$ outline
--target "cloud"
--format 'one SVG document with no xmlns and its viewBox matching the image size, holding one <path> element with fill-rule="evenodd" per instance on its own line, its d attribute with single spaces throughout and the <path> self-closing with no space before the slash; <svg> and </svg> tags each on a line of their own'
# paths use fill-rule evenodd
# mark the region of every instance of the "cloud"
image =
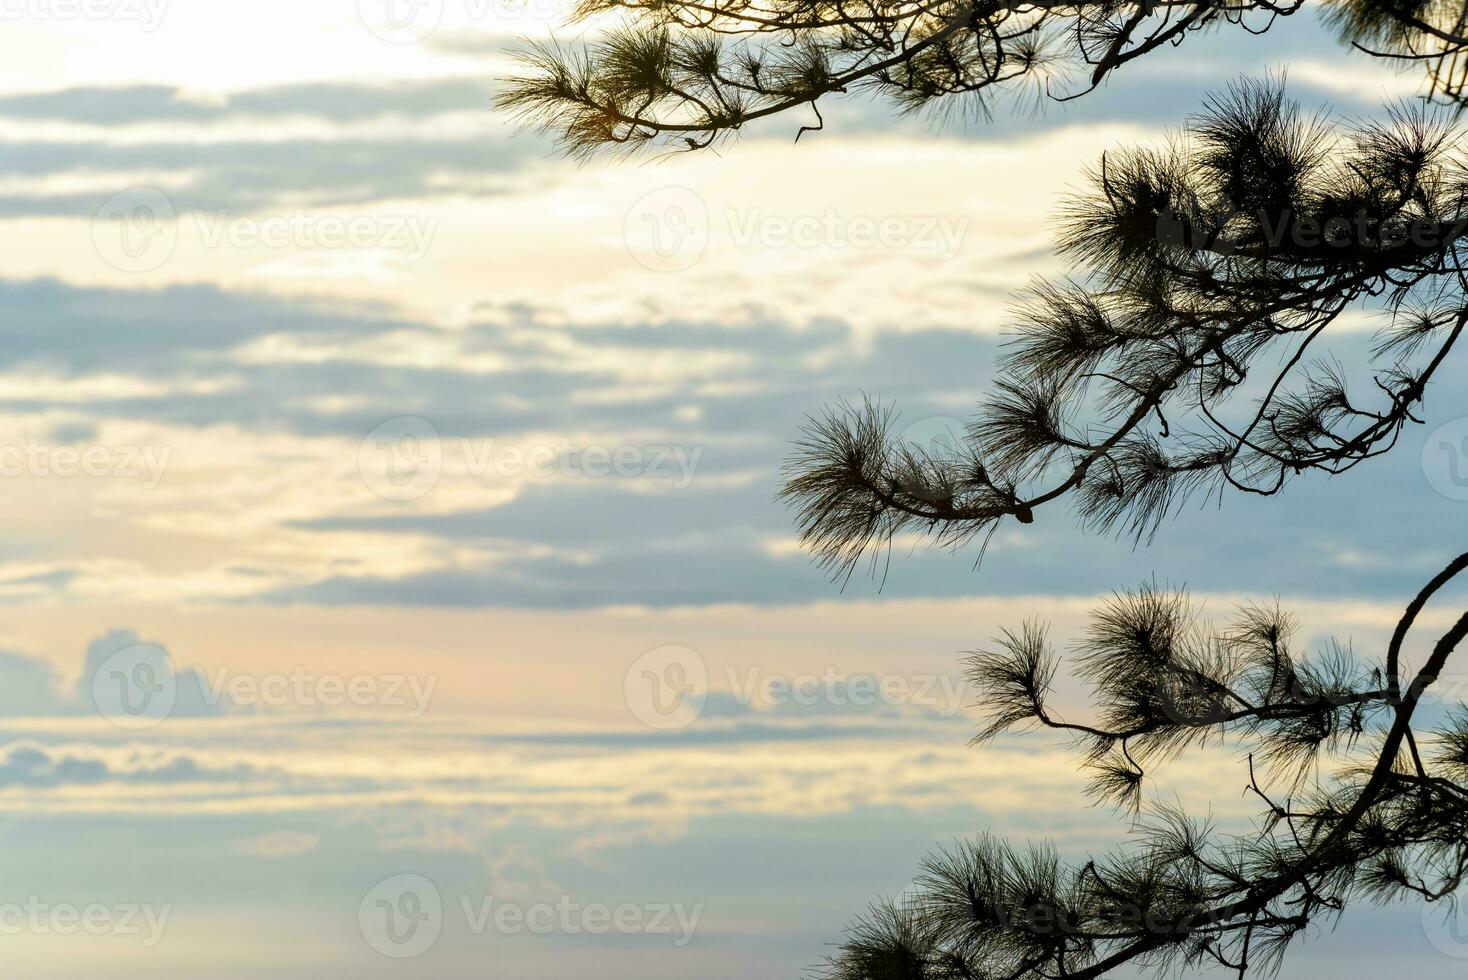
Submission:
<svg viewBox="0 0 1468 980">
<path fill-rule="evenodd" d="M 66 706 L 59 693 L 59 681 L 49 661 L 43 659 L 9 651 L 0 651 L 0 717 L 46 716 L 62 713 Z"/>
<path fill-rule="evenodd" d="M 517 138 L 486 110 L 493 85 L 473 68 L 364 84 L 350 73 L 202 91 L 182 84 L 92 84 L 0 96 L 8 141 L 0 178 L 12 214 L 82 218 L 16 224 L 56 236 L 50 272 L 82 278 L 93 216 L 114 175 L 161 174 L 180 209 L 331 207 L 362 214 L 410 200 L 444 222 L 439 254 L 401 279 L 349 274 L 327 288 L 277 272 L 329 256 L 183 249 L 166 275 L 190 281 L 159 289 L 163 272 L 108 289 L 47 278 L 0 281 L 0 454 L 38 443 L 65 451 L 168 452 L 160 480 L 19 478 L 5 484 L 28 517 L 0 571 L 0 602 L 260 602 L 274 605 L 571 608 L 801 603 L 841 594 L 790 542 L 792 514 L 775 500 L 780 463 L 806 414 L 868 394 L 899 405 L 906 420 L 965 420 L 991 385 L 1006 296 L 1055 261 L 1043 238 L 1060 180 L 1117 139 L 1154 136 L 1236 73 L 1293 59 L 1308 66 L 1295 93 L 1307 103 L 1333 89 L 1343 110 L 1365 95 L 1330 68 L 1340 46 L 1303 16 L 1256 38 L 1231 27 L 1141 60 L 1084 100 L 1050 106 L 1043 115 L 929 131 L 920 119 L 892 127 L 888 110 L 856 98 L 832 105 L 826 134 L 791 148 L 785 121 L 754 134 L 735 162 L 710 155 L 678 157 L 655 168 L 579 169 L 541 160 L 544 143 Z M 1257 553 L 1290 537 L 1269 587 L 1307 595 L 1400 596 L 1413 590 L 1444 550 L 1423 522 L 1457 520 L 1457 505 L 1428 486 L 1415 430 L 1396 452 L 1349 475 L 1350 494 L 1307 478 L 1278 500 L 1225 499 L 1221 510 L 1190 510 L 1163 528 L 1151 549 L 1082 533 L 1058 504 L 1034 527 L 999 537 L 976 575 L 971 554 L 934 553 L 899 541 L 878 575 L 853 579 L 846 596 L 961 596 L 976 591 L 1089 595 L 1157 574 L 1216 592 L 1253 586 Z M 877 211 L 967 220 L 966 253 L 934 263 L 901 250 L 771 248 L 732 239 L 756 208 L 774 219 L 873 216 L 872 184 L 906 181 Z M 706 260 L 679 277 L 638 267 L 624 226 L 642 192 L 682 183 L 699 189 L 715 226 Z M 372 435 L 404 416 L 430 424 L 442 469 L 422 497 L 397 499 L 366 472 L 405 446 Z M 1429 404 L 1436 420 L 1468 413 L 1468 400 L 1439 388 Z M 579 460 L 625 451 L 633 469 L 592 474 Z M 412 312 L 384 298 L 438 297 L 453 316 Z M 182 710 L 191 710 L 197 678 L 178 672 Z M 673 460 L 676 480 L 649 470 L 660 452 Z M 445 26 L 435 43 L 463 50 L 463 38 Z M 975 195 L 972 173 L 1009 192 Z M 923 154 L 926 180 L 908 181 L 913 153 Z M 1335 349 L 1357 358 L 1367 341 L 1347 337 Z M 518 193 L 492 199 L 510 175 Z"/>
<path fill-rule="evenodd" d="M 212 692 L 201 670 L 176 667 L 166 648 L 143 640 L 131 629 L 113 629 L 88 644 L 80 673 L 70 690 L 65 689 L 50 660 L 38 656 L 0 650 L 0 718 L 65 718 L 128 715 L 122 704 L 141 699 L 140 680 L 167 692 L 167 701 L 146 717 L 192 719 L 220 717 L 239 711 L 226 692 Z M 185 776 L 193 764 L 188 760 L 175 760 L 169 769 L 158 769 L 155 775 L 162 779 L 169 771 Z M 86 764 L 79 763 L 78 775 L 85 774 Z M 17 765 L 32 757 L 17 759 Z"/>
<path fill-rule="evenodd" d="M 142 641 L 134 631 L 122 629 L 111 631 L 88 645 L 81 673 L 77 681 L 74 696 L 83 711 L 95 711 L 113 719 L 137 714 L 149 718 L 195 718 L 218 717 L 229 712 L 231 704 L 227 698 L 210 690 L 202 672 L 194 668 L 177 669 L 164 647 Z"/>
<path fill-rule="evenodd" d="M 32 560 L 0 565 L 1 594 L 12 604 L 42 597 L 195 597 L 280 604 L 562 608 L 809 602 L 840 593 L 798 548 L 788 547 L 793 517 L 775 498 L 779 467 L 805 416 L 868 394 L 898 406 L 904 425 L 963 425 L 989 388 L 1002 337 L 918 326 L 870 335 L 838 322 L 568 323 L 541 310 L 483 305 L 476 320 L 457 329 L 424 323 L 386 309 L 186 286 L 153 291 L 84 289 L 44 280 L 0 283 L 0 297 L 15 313 L 0 329 L 0 371 L 54 379 L 0 401 L 0 447 L 94 445 L 167 457 L 159 479 L 22 477 L 9 485 L 33 517 L 14 534 Z M 1456 523 L 1463 503 L 1435 489 L 1424 463 L 1438 425 L 1468 414 L 1468 395 L 1440 383 L 1427 393 L 1427 426 L 1410 428 L 1395 451 L 1332 482 L 1305 476 L 1278 498 L 1198 501 L 1162 527 L 1149 548 L 1084 532 L 1059 505 L 1032 526 L 996 537 L 977 573 L 973 556 L 898 542 L 882 576 L 857 575 L 845 595 L 961 596 L 973 593 L 1092 595 L 1156 575 L 1212 592 L 1238 592 L 1255 586 L 1257 553 L 1278 554 L 1268 587 L 1301 596 L 1408 596 L 1449 556 L 1431 527 Z M 426 423 L 437 472 L 407 499 L 384 497 L 375 482 L 378 464 L 417 466 L 392 439 L 373 445 L 372 434 L 402 417 Z M 1342 363 L 1361 363 L 1371 342 L 1363 331 L 1327 338 Z M 93 503 L 88 512 L 57 506 L 59 488 Z M 181 710 L 192 710 L 196 680 L 181 673 Z"/>
<path fill-rule="evenodd" d="M 254 773 L 248 765 L 236 765 L 225 768 L 212 768 L 187 755 L 175 755 L 164 762 L 119 768 L 100 758 L 62 753 L 31 745 L 11 746 L 0 765 L 0 788 L 53 789 L 70 786 L 95 786 L 106 783 L 143 785 L 186 784 L 205 782 L 237 783 L 249 779 Z"/>
<path fill-rule="evenodd" d="M 386 83 L 322 82 L 273 86 L 228 93 L 209 99 L 194 98 L 184 88 L 169 85 L 87 86 L 0 96 L 0 119 L 41 120 L 93 124 L 114 129 L 141 123 L 176 122 L 217 124 L 239 119 L 308 117 L 325 122 L 342 123 L 396 116 L 424 116 L 488 107 L 494 94 L 490 82 L 481 78 L 402 80 Z"/>
<path fill-rule="evenodd" d="M 213 92 L 206 98 L 178 85 L 144 84 L 90 85 L 0 96 L 0 115 L 21 137 L 9 140 L 0 167 L 0 179 L 40 181 L 118 173 L 120 179 L 103 195 L 44 187 L 0 195 L 0 217 L 91 216 L 110 194 L 133 184 L 122 175 L 152 172 L 180 210 L 233 211 L 358 204 L 376 200 L 443 196 L 497 196 L 522 185 L 501 178 L 537 173 L 540 180 L 565 180 L 542 162 L 551 147 L 532 132 L 511 139 L 512 121 L 491 111 L 495 82 L 482 74 L 363 82 L 348 77 Z M 826 128 L 816 139 L 900 138 L 935 143 L 1002 141 L 1075 127 L 1122 123 L 1158 129 L 1176 124 L 1231 78 L 1294 66 L 1292 92 L 1307 104 L 1327 101 L 1346 114 L 1376 109 L 1384 100 L 1422 90 L 1419 71 L 1395 72 L 1386 64 L 1343 63 L 1340 45 L 1308 15 L 1280 20 L 1262 37 L 1230 26 L 1150 54 L 1080 100 L 1057 102 L 1014 95 L 994 100 L 993 115 L 948 115 L 940 125 L 869 99 L 835 100 L 824 106 Z M 445 32 L 434 40 L 439 50 L 479 56 L 504 50 L 504 36 Z M 746 126 L 745 142 L 786 141 L 805 119 L 778 117 Z M 280 127 L 309 121 L 311 135 L 298 138 Z M 61 123 L 79 128 L 69 139 L 57 139 L 52 129 Z M 432 122 L 457 119 L 433 132 Z"/>
</svg>

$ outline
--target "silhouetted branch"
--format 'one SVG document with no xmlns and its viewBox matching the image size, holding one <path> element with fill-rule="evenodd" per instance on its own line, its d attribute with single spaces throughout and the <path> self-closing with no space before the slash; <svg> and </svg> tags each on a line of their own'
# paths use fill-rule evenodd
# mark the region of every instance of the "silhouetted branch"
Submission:
<svg viewBox="0 0 1468 980">
<path fill-rule="evenodd" d="M 815 103 L 831 94 L 871 88 L 906 110 L 922 109 L 948 97 L 967 97 L 976 112 L 987 113 L 987 93 L 1025 82 L 1037 96 L 1080 74 L 1087 92 L 1120 66 L 1190 32 L 1219 23 L 1241 23 L 1251 14 L 1268 21 L 1294 12 L 1304 0 L 1142 0 L 1122 3 L 1043 0 L 963 0 L 955 3 L 798 0 L 590 0 L 579 7 L 575 20 L 617 14 L 619 24 L 579 48 L 533 44 L 520 57 L 520 72 L 510 80 L 499 103 L 530 123 L 555 132 L 566 151 L 583 155 L 604 147 L 698 149 L 755 121 Z"/>
<path fill-rule="evenodd" d="M 1309 659 L 1292 651 L 1292 623 L 1277 610 L 1246 606 L 1232 625 L 1217 631 L 1196 620 L 1185 596 L 1147 588 L 1119 595 L 1098 611 L 1080 648 L 1080 673 L 1095 689 L 1101 712 L 1095 725 L 1060 722 L 1044 706 L 1057 664 L 1038 625 L 1001 635 L 998 651 L 974 656 L 969 677 L 980 685 L 989 722 L 980 739 L 1029 721 L 1077 736 L 1099 796 L 1137 811 L 1145 763 L 1171 758 L 1208 738 L 1249 748 L 1248 788 L 1266 807 L 1255 833 L 1226 837 L 1173 807 L 1153 806 L 1139 826 L 1137 846 L 1069 867 L 1047 846 L 1019 849 L 987 835 L 929 857 L 903 901 L 882 905 L 855 926 L 824 974 L 833 980 L 929 980 L 934 977 L 1097 978 L 1125 965 L 1160 970 L 1216 963 L 1243 974 L 1275 969 L 1292 938 L 1321 916 L 1336 916 L 1353 897 L 1447 899 L 1468 873 L 1468 788 L 1456 780 L 1468 773 L 1468 715 L 1459 712 L 1448 730 L 1435 734 L 1436 754 L 1402 759 L 1404 745 L 1415 746 L 1414 712 L 1468 632 L 1468 613 L 1436 641 L 1426 662 L 1400 695 L 1379 686 L 1383 669 L 1356 662 L 1336 647 Z M 1280 803 L 1261 783 L 1253 761 L 1258 754 L 1318 774 L 1312 784 L 1293 778 L 1289 798 Z M 1402 617 L 1396 637 L 1406 636 L 1427 600 L 1468 566 L 1465 554 L 1429 584 Z M 1372 744 L 1369 763 L 1350 762 L 1363 740 Z"/>
<path fill-rule="evenodd" d="M 841 406 L 812 422 L 788 462 L 783 496 L 796 505 L 805 542 L 837 573 L 848 574 L 865 552 L 902 531 L 931 535 L 941 544 L 962 544 L 1009 516 L 1029 524 L 1043 505 L 1065 498 L 1089 527 L 1146 538 L 1189 497 L 1200 492 L 1274 495 L 1302 471 L 1342 473 L 1393 448 L 1468 323 L 1462 244 L 1468 228 L 1468 183 L 1453 127 L 1427 111 L 1395 111 L 1385 123 L 1342 134 L 1321 117 L 1305 117 L 1275 84 L 1240 83 L 1213 101 L 1170 148 L 1110 154 L 1092 176 L 1095 190 L 1066 209 L 1059 246 L 1077 265 L 1079 278 L 1038 284 L 1019 310 L 1019 332 L 964 444 L 936 453 L 903 446 L 892 435 L 894 414 L 882 405 Z M 1312 355 L 1344 313 L 1369 307 L 1388 319 L 1368 364 L 1375 405 L 1352 394 L 1344 368 Z M 1265 354 L 1290 344 L 1281 366 L 1256 377 Z"/>
<path fill-rule="evenodd" d="M 841 0 L 584 0 L 572 20 L 590 23 L 611 20 L 612 26 L 579 46 L 531 45 L 521 55 L 519 72 L 508 81 L 499 103 L 533 125 L 554 132 L 568 153 L 587 154 L 602 148 L 701 149 L 755 121 L 816 103 L 829 95 L 869 89 L 908 111 L 959 104 L 987 116 L 992 94 L 1022 85 L 1034 98 L 1073 99 L 1091 91 L 1122 66 L 1201 30 L 1229 25 L 1257 35 L 1300 8 L 1305 0 L 955 0 Z M 1425 0 L 1329 0 L 1324 9 L 1345 43 L 1370 55 L 1428 66 L 1429 98 L 1460 104 L 1468 81 L 1468 30 L 1463 5 Z"/>
</svg>

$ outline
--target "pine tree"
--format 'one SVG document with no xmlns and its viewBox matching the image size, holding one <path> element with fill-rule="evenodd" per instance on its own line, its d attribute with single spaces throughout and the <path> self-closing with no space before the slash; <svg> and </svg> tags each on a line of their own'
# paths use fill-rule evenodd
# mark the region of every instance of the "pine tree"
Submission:
<svg viewBox="0 0 1468 980">
<path fill-rule="evenodd" d="M 572 20 L 610 25 L 584 45 L 537 44 L 526 49 L 500 100 L 502 106 L 555 133 L 566 151 L 580 155 L 606 148 L 698 150 L 759 120 L 800 109 L 810 116 L 798 133 L 824 128 L 819 104 L 832 96 L 870 90 L 905 110 L 964 111 L 983 116 L 1001 92 L 1033 102 L 1080 97 L 1130 62 L 1204 31 L 1234 29 L 1257 35 L 1304 7 L 1305 0 L 963 0 L 937 3 L 890 0 L 581 0 Z M 1433 98 L 1460 103 L 1468 77 L 1468 7 L 1446 0 L 1320 0 L 1344 44 L 1380 57 L 1426 66 Z"/>
<path fill-rule="evenodd" d="M 1274 84 L 1241 84 L 1210 104 L 1170 148 L 1123 154 L 1096 167 L 1093 192 L 1066 210 L 1060 247 L 1087 267 L 1083 276 L 1035 289 L 991 395 L 964 445 L 943 455 L 893 442 L 882 407 L 838 408 L 814 423 L 790 463 L 785 495 L 797 504 L 808 544 L 838 570 L 899 530 L 920 530 L 955 544 L 1065 496 L 1088 524 L 1146 537 L 1181 500 L 1196 492 L 1275 494 L 1300 471 L 1344 472 L 1393 448 L 1468 322 L 1462 249 L 1468 190 L 1453 127 L 1429 111 L 1399 111 L 1352 133 L 1301 113 Z M 902 900 L 880 904 L 854 926 L 824 975 L 837 980 L 1098 977 L 1124 965 L 1163 968 L 1220 965 L 1244 974 L 1275 969 L 1291 939 L 1356 898 L 1452 901 L 1468 869 L 1468 710 L 1426 737 L 1413 728 L 1419 707 L 1468 631 L 1468 613 L 1432 644 L 1424 666 L 1406 677 L 1401 651 L 1425 606 L 1468 567 L 1464 554 L 1429 583 L 1407 608 L 1386 649 L 1373 661 L 1359 661 L 1337 644 L 1311 658 L 1297 649 L 1293 621 L 1276 607 L 1248 607 L 1222 629 L 1198 621 L 1185 596 L 1148 587 L 1116 596 L 1096 612 L 1074 662 L 1095 693 L 1095 721 L 1066 722 L 1046 704 L 1060 661 L 1038 623 L 1010 632 L 968 664 L 987 722 L 978 741 L 1024 727 L 1072 738 L 1096 801 L 1117 805 L 1135 821 L 1133 847 L 1068 866 L 1048 847 L 1021 849 L 989 836 L 933 855 Z M 1157 765 L 1209 744 L 1241 751 L 1261 815 L 1254 833 L 1225 835 L 1173 807 L 1143 804 L 1143 782 Z M 1341 362 L 1310 355 L 1341 315 L 1366 304 L 1387 317 L 1364 373 L 1377 404 L 1350 393 Z"/>
<path fill-rule="evenodd" d="M 1468 6 L 1421 1 L 1335 0 L 1325 8 L 1344 41 L 1369 53 L 1427 66 L 1428 99 L 1353 128 L 1300 110 L 1277 81 L 1241 82 L 1208 101 L 1167 146 L 1106 155 L 1090 173 L 1091 188 L 1062 210 L 1058 243 L 1071 275 L 1032 286 L 1017 311 L 1020 328 L 961 445 L 921 448 L 896 439 L 893 407 L 867 402 L 837 406 L 810 422 L 786 466 L 784 490 L 812 553 L 842 576 L 901 533 L 919 532 L 952 547 L 988 537 L 1006 518 L 1030 524 L 1048 504 L 1065 500 L 1088 528 L 1147 540 L 1185 499 L 1210 494 L 1276 495 L 1300 472 L 1344 473 L 1392 449 L 1408 425 L 1420 422 L 1427 392 L 1468 323 L 1468 282 L 1461 259 L 1468 223 L 1468 174 L 1452 119 L 1429 104 L 1468 101 Z M 1468 710 L 1427 733 L 1419 709 L 1468 631 L 1468 613 L 1432 642 L 1422 667 L 1408 672 L 1403 652 L 1423 612 L 1468 566 L 1468 553 L 1450 563 L 1409 604 L 1385 648 L 1363 662 L 1338 644 L 1306 656 L 1291 618 L 1275 607 L 1247 606 L 1222 628 L 1200 621 L 1186 596 L 1149 586 L 1116 595 L 1097 610 L 1073 662 L 1096 696 L 1092 721 L 1065 721 L 1049 702 L 1061 659 L 1037 622 L 1007 633 L 967 665 L 987 717 L 979 742 L 1019 728 L 1047 731 L 1072 739 L 1095 798 L 1131 816 L 1137 840 L 1110 855 L 1066 864 L 1051 846 L 1020 848 L 988 836 L 935 853 L 902 898 L 873 905 L 822 971 L 833 980 L 970 980 L 1099 977 L 1121 967 L 1223 966 L 1243 974 L 1275 969 L 1293 937 L 1358 898 L 1451 901 L 1468 871 Z M 867 87 L 907 108 L 986 110 L 994 92 L 1020 88 L 1039 98 L 1083 95 L 1128 62 L 1204 29 L 1264 30 L 1304 1 L 913 4 L 801 0 L 587 0 L 577 16 L 622 19 L 583 47 L 535 47 L 501 103 L 556 133 L 567 152 L 701 149 L 761 118 L 806 109 L 819 130 L 821 99 Z M 1261 817 L 1253 833 L 1230 833 L 1143 798 L 1143 783 L 1158 765 L 1209 745 L 1239 748 Z M 1384 323 L 1365 362 L 1347 365 L 1330 352 L 1331 325 L 1366 310 Z"/>
<path fill-rule="evenodd" d="M 1050 846 L 1018 848 L 987 835 L 927 858 L 911 890 L 900 900 L 878 904 L 856 924 L 823 974 L 833 980 L 971 980 L 975 978 L 1094 978 L 1125 965 L 1160 969 L 1220 965 L 1243 975 L 1276 969 L 1289 943 L 1314 921 L 1335 919 L 1351 899 L 1451 901 L 1468 871 L 1468 715 L 1460 712 L 1445 729 L 1424 737 L 1414 727 L 1414 716 L 1468 630 L 1468 613 L 1436 640 L 1424 665 L 1410 678 L 1403 673 L 1402 648 L 1427 603 L 1468 566 L 1468 553 L 1451 562 L 1409 605 L 1380 660 L 1360 663 L 1338 645 L 1311 659 L 1296 650 L 1294 621 L 1275 607 L 1246 607 L 1221 630 L 1199 623 L 1185 596 L 1147 588 L 1117 595 L 1097 612 L 1078 651 L 1078 671 L 1096 691 L 1098 721 L 1065 722 L 1046 704 L 1058 659 L 1038 625 L 1003 634 L 994 649 L 974 656 L 968 667 L 989 719 L 980 741 L 1025 725 L 1068 735 L 1082 754 L 1094 796 L 1135 814 L 1133 845 L 1085 862 L 1064 864 Z M 1142 806 L 1141 784 L 1155 766 L 1211 742 L 1247 751 L 1247 784 L 1262 815 L 1253 833 L 1225 835 L 1171 805 Z"/>
</svg>

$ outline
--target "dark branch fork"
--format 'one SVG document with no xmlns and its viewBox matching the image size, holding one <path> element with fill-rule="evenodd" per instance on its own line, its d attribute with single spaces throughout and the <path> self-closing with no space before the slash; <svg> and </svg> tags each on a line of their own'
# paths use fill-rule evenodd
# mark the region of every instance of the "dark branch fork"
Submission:
<svg viewBox="0 0 1468 980">
<path fill-rule="evenodd" d="M 902 902 L 880 904 L 854 928 L 825 973 L 834 979 L 1006 977 L 1016 980 L 1090 980 L 1128 964 L 1158 968 L 1214 962 L 1240 973 L 1275 962 L 1289 940 L 1321 916 L 1337 916 L 1351 895 L 1412 895 L 1430 902 L 1446 900 L 1464 883 L 1468 863 L 1468 716 L 1438 738 L 1440 750 L 1430 758 L 1418 750 L 1413 716 L 1468 633 L 1466 612 L 1439 638 L 1410 682 L 1381 684 L 1384 672 L 1340 658 L 1304 661 L 1291 650 L 1292 622 L 1275 609 L 1245 608 L 1231 628 L 1217 632 L 1195 622 L 1185 597 L 1146 588 L 1118 596 L 1097 615 L 1081 647 L 1080 672 L 1096 689 L 1104 714 L 1098 724 L 1065 723 L 1045 707 L 1058 662 L 1038 625 L 1001 636 L 998 650 L 974 655 L 970 672 L 991 722 L 981 739 L 1028 724 L 1074 737 L 1086 751 L 1100 796 L 1138 807 L 1134 792 L 1148 765 L 1209 741 L 1249 748 L 1247 790 L 1266 806 L 1256 834 L 1226 838 L 1166 807 L 1139 825 L 1141 845 L 1066 870 L 1049 849 L 1016 850 L 989 837 L 934 855 Z M 1403 644 L 1427 606 L 1468 568 L 1468 553 L 1450 563 L 1408 604 L 1385 654 L 1395 672 Z M 1380 719 L 1369 766 L 1342 769 L 1332 762 L 1366 736 L 1367 719 Z M 1278 775 L 1296 770 L 1281 801 L 1262 782 L 1255 759 L 1262 752 Z M 1132 775 L 1119 790 L 1112 755 Z"/>
</svg>

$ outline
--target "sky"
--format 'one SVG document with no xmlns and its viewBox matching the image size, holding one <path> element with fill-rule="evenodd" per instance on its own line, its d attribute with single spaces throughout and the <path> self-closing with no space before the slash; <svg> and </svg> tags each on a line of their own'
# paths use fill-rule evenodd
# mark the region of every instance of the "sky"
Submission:
<svg viewBox="0 0 1468 980">
<path fill-rule="evenodd" d="M 1190 505 L 1147 546 L 1083 533 L 1062 509 L 999 533 L 984 560 L 897 541 L 887 575 L 835 583 L 798 548 L 789 511 L 774 499 L 782 460 L 804 417 L 842 398 L 894 401 L 914 439 L 963 424 L 991 380 L 1015 291 L 1058 270 L 1049 218 L 1104 150 L 1161 139 L 1228 80 L 1284 70 L 1296 99 L 1357 119 L 1420 90 L 1420 79 L 1343 49 L 1305 13 L 1260 37 L 1225 30 L 1142 59 L 1078 102 L 942 125 L 852 98 L 828 107 L 824 131 L 793 140 L 802 119 L 775 119 L 714 152 L 577 164 L 491 108 L 517 37 L 571 36 L 566 0 L 0 1 L 0 603 L 0 928 L 11 973 L 31 977 L 794 978 L 816 964 L 870 899 L 898 894 L 934 845 L 987 830 L 1088 854 L 1125 840 L 1126 820 L 1086 805 L 1066 746 L 1030 737 L 970 748 L 975 714 L 959 661 L 1001 628 L 1039 617 L 1061 641 L 1079 634 L 1096 597 L 1148 580 L 1187 586 L 1209 615 L 1272 596 L 1301 616 L 1306 647 L 1336 636 L 1368 655 L 1379 649 L 1408 598 L 1458 550 L 1468 508 L 1468 397 L 1451 368 L 1396 451 L 1339 479 L 1301 478 L 1281 497 Z M 1468 920 L 1406 906 L 1357 911 L 1302 943 L 1283 975 L 1459 977 L 1468 958 Z M 1239 758 L 1219 750 L 1170 766 L 1148 790 L 1228 822 L 1251 815 Z M 1343 361 L 1369 349 L 1371 318 L 1363 312 L 1330 338 Z"/>
</svg>

